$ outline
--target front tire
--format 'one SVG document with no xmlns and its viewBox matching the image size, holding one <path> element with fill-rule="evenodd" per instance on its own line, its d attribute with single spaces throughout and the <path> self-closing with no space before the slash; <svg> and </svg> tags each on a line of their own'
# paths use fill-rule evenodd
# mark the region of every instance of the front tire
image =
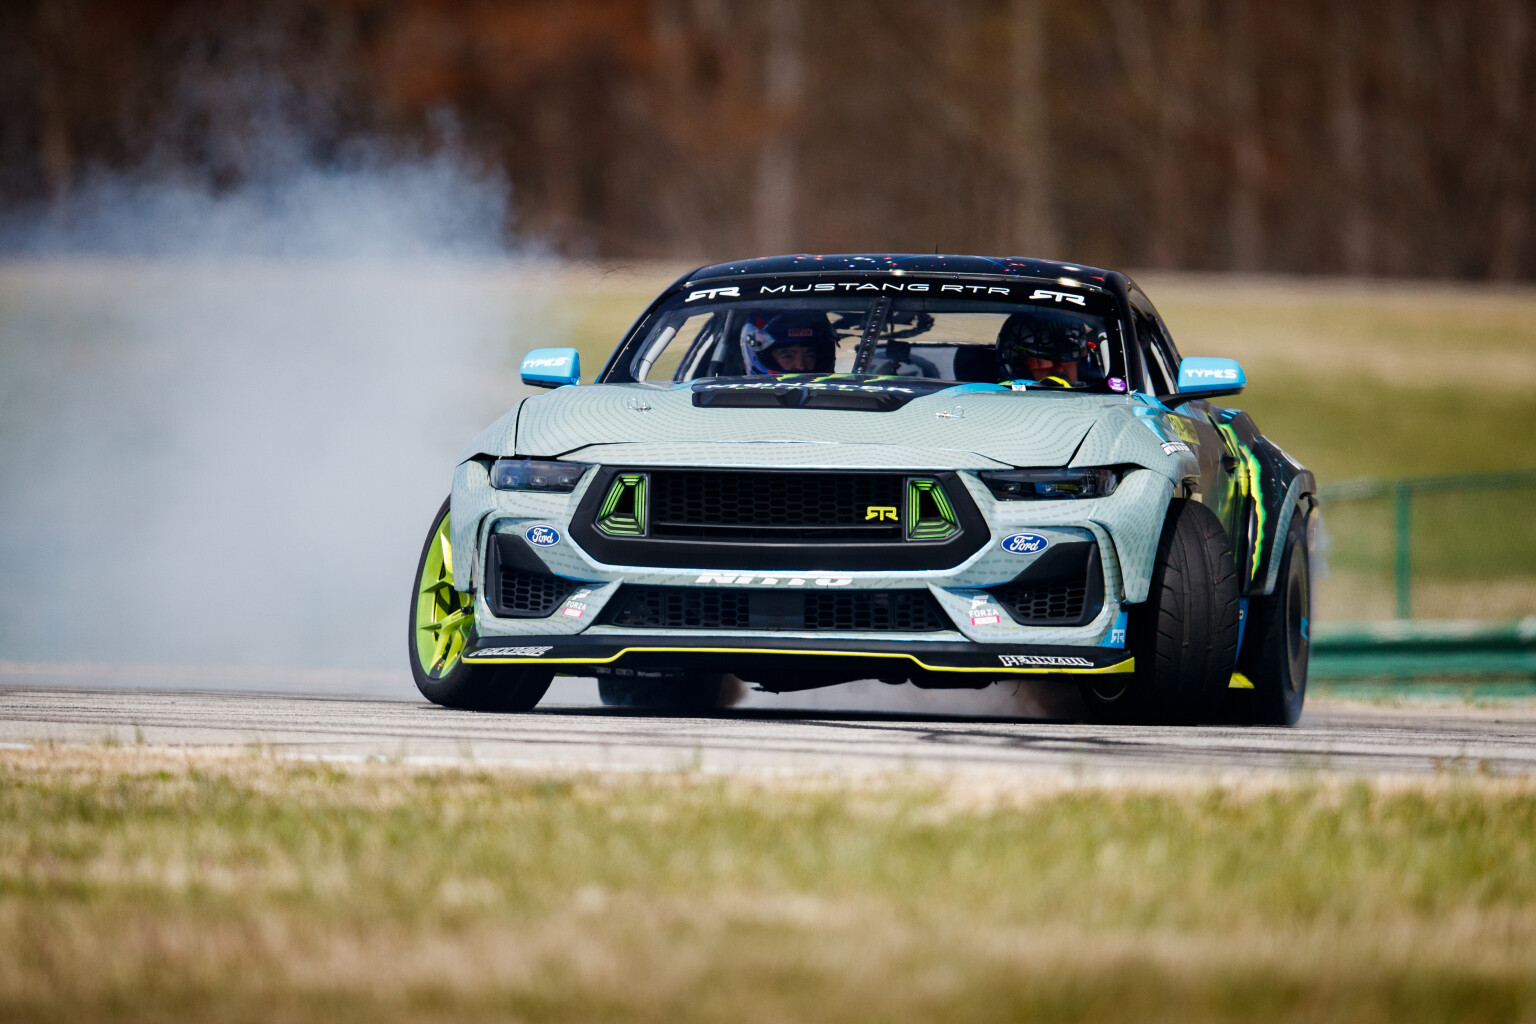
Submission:
<svg viewBox="0 0 1536 1024">
<path fill-rule="evenodd" d="M 1129 678 L 1108 677 L 1085 684 L 1082 692 L 1092 718 L 1111 721 L 1192 724 L 1217 718 L 1234 668 L 1238 630 L 1239 584 L 1231 544 L 1219 519 L 1205 505 L 1193 500 L 1173 499 L 1156 553 L 1147 602 L 1131 607 L 1128 640 L 1136 661 L 1136 672 Z"/>
<path fill-rule="evenodd" d="M 1291 520 L 1273 594 L 1250 601 L 1248 622 L 1238 670 L 1253 686 L 1252 690 L 1238 689 L 1230 691 L 1231 717 L 1240 724 L 1286 726 L 1294 725 L 1300 718 L 1304 704 L 1310 648 L 1311 592 L 1306 513 L 1299 508 Z"/>
<path fill-rule="evenodd" d="M 533 667 L 467 664 L 461 655 L 474 636 L 474 594 L 454 590 L 454 563 L 450 540 L 450 502 L 445 500 L 429 531 L 417 567 L 411 605 L 408 642 L 409 658 L 415 684 L 426 699 L 445 707 L 481 711 L 530 711 L 548 690 L 554 674 L 550 670 Z"/>
</svg>

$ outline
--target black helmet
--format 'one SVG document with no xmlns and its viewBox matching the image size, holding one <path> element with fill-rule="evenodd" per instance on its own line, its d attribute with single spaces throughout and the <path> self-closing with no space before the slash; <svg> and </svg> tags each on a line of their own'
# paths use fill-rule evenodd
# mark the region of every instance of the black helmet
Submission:
<svg viewBox="0 0 1536 1024">
<path fill-rule="evenodd" d="M 1025 361 L 1030 357 L 1061 363 L 1072 363 L 1086 358 L 1089 350 L 1090 333 L 1086 324 L 1032 312 L 1019 312 L 1009 316 L 999 332 L 996 350 L 1000 379 L 1023 379 L 1032 376 Z"/>
</svg>

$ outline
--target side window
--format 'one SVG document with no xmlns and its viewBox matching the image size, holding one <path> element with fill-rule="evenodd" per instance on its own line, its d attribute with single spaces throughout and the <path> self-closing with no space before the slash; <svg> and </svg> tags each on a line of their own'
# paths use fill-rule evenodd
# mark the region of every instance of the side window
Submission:
<svg viewBox="0 0 1536 1024">
<path fill-rule="evenodd" d="M 1137 341 L 1149 378 L 1148 384 L 1156 394 L 1164 395 L 1174 393 L 1173 383 L 1177 378 L 1175 373 L 1171 373 L 1163 347 L 1161 336 L 1152 318 L 1138 303 L 1132 306 Z"/>
<path fill-rule="evenodd" d="M 708 314 L 696 314 L 661 326 L 648 341 L 632 362 L 631 373 L 635 381 L 660 381 L 677 379 L 689 364 L 697 362 L 698 356 L 718 332 L 720 316 Z"/>
<path fill-rule="evenodd" d="M 1157 333 L 1159 342 L 1158 347 L 1164 354 L 1165 364 L 1171 369 L 1173 382 L 1176 386 L 1178 369 L 1181 358 L 1165 322 L 1154 312 L 1153 320 Z"/>
</svg>

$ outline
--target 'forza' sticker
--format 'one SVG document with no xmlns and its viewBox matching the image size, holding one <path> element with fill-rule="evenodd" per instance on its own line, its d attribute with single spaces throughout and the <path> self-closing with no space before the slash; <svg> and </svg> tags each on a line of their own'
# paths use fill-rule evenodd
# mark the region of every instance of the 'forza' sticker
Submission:
<svg viewBox="0 0 1536 1024">
<path fill-rule="evenodd" d="M 1079 657 L 1059 656 L 1010 655 L 999 655 L 1001 663 L 1004 667 L 1080 667 L 1087 668 L 1092 667 L 1092 662 L 1087 659 Z"/>
<path fill-rule="evenodd" d="M 512 646 L 510 647 L 497 647 L 478 650 L 466 656 L 468 658 L 491 657 L 541 657 L 553 648 L 549 646 Z"/>
</svg>

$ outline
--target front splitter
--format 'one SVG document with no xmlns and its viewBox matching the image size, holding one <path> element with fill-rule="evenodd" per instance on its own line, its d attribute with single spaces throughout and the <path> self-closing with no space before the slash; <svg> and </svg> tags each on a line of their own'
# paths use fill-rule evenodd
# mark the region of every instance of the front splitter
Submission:
<svg viewBox="0 0 1536 1024">
<path fill-rule="evenodd" d="M 479 638 L 462 655 L 469 664 L 549 665 L 562 674 L 579 673 L 582 669 L 612 666 L 639 669 L 679 669 L 705 671 L 792 671 L 808 662 L 824 669 L 836 661 L 840 674 L 856 673 L 849 678 L 878 677 L 916 672 L 995 677 L 1116 674 L 1134 672 L 1134 659 L 1124 649 L 1108 648 L 983 644 L 941 641 L 919 643 L 796 637 L 738 636 L 683 637 L 636 634 L 632 636 L 540 636 Z"/>
</svg>

